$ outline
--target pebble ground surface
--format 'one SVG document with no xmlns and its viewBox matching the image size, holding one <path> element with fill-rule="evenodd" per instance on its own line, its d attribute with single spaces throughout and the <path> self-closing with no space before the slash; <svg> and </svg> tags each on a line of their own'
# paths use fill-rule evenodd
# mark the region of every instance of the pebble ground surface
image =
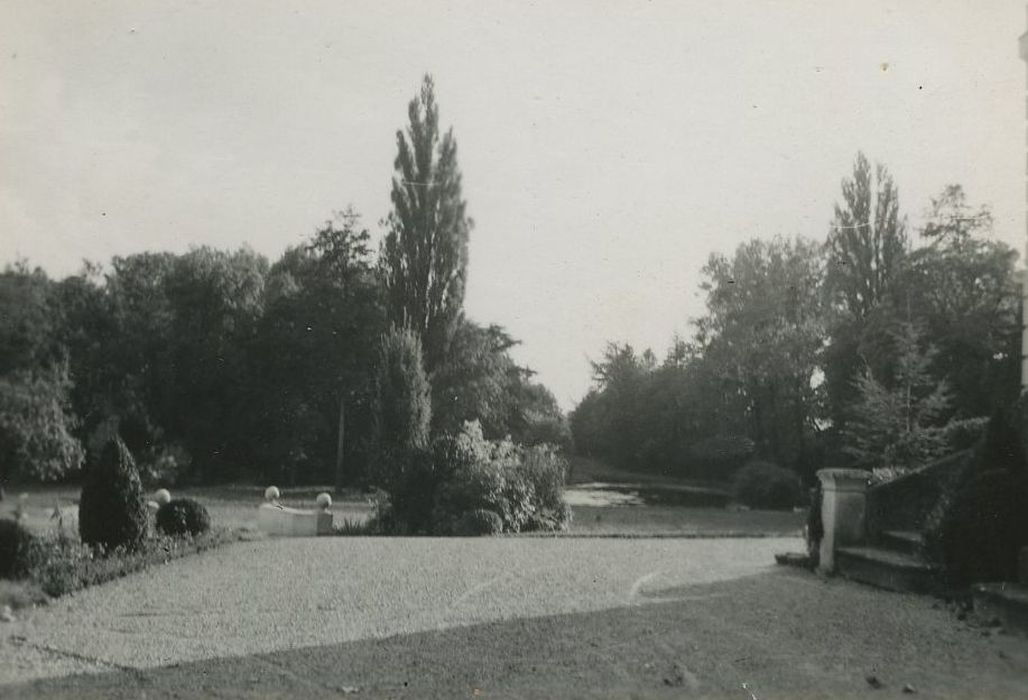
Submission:
<svg viewBox="0 0 1028 700">
<path fill-rule="evenodd" d="M 960 620 L 931 598 L 891 593 L 772 565 L 774 552 L 800 549 L 798 539 L 319 538 L 243 542 L 165 565 L 62 599 L 47 607 L 19 611 L 18 620 L 0 625 L 0 697 L 511 697 L 728 697 L 750 700 L 777 697 L 1028 697 L 1028 641 Z"/>
</svg>

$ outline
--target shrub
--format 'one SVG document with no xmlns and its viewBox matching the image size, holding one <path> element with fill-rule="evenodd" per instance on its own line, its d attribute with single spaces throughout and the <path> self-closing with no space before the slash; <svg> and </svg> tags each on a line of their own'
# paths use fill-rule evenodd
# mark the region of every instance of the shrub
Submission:
<svg viewBox="0 0 1028 700">
<path fill-rule="evenodd" d="M 130 548 L 122 546 L 105 552 L 105 556 L 98 556 L 91 547 L 54 534 L 34 538 L 29 557 L 30 579 L 49 596 L 56 597 L 84 588 L 109 581 L 160 563 L 214 547 L 238 537 L 228 531 L 216 529 L 196 538 L 175 538 L 160 536 L 145 540 L 140 546 Z"/>
<path fill-rule="evenodd" d="M 156 514 L 156 526 L 159 531 L 165 534 L 174 536 L 188 534 L 194 536 L 209 531 L 211 526 L 211 518 L 206 508 L 194 499 L 180 498 L 171 500 L 160 506 Z"/>
<path fill-rule="evenodd" d="M 363 536 L 371 534 L 375 531 L 374 524 L 374 520 L 365 521 L 358 519 L 343 518 L 341 521 L 336 521 L 333 525 L 333 534 L 339 536 Z"/>
<path fill-rule="evenodd" d="M 69 395 L 71 384 L 67 363 L 63 362 L 49 369 L 32 372 L 19 370 L 0 376 L 0 483 L 15 478 L 53 481 L 80 468 L 83 458 L 82 446 L 72 433 L 78 425 L 70 408 Z"/>
<path fill-rule="evenodd" d="M 97 458 L 91 459 L 87 466 L 81 494 L 79 510 L 79 530 L 82 542 L 91 545 L 99 545 L 107 549 L 123 546 L 131 548 L 139 545 L 147 535 L 148 517 L 140 479 L 132 456 L 120 438 L 115 437 L 107 442 Z"/>
<path fill-rule="evenodd" d="M 728 480 L 755 455 L 755 443 L 745 436 L 731 435 L 723 435 L 706 438 L 692 445 L 689 450 L 689 461 L 693 466 L 691 476 Z"/>
<path fill-rule="evenodd" d="M 937 553 L 951 581 L 959 585 L 966 585 L 978 581 L 1016 580 L 1018 551 L 1028 543 L 1028 511 L 1023 507 L 1028 500 L 1028 492 L 1024 480 L 1006 471 L 995 470 L 974 475 L 949 504 L 934 541 Z"/>
<path fill-rule="evenodd" d="M 523 449 L 508 440 L 495 441 L 485 440 L 478 421 L 466 422 L 458 433 L 441 437 L 434 441 L 431 450 L 393 448 L 383 453 L 379 470 L 382 475 L 379 482 L 389 496 L 380 502 L 372 528 L 377 531 L 395 534 L 455 534 L 460 532 L 465 514 L 476 511 L 490 511 L 500 518 L 503 531 L 516 532 L 526 529 L 559 529 L 566 526 L 570 513 L 562 498 L 568 464 L 553 447 L 542 445 Z M 533 524 L 533 519 L 538 513 L 546 514 Z"/>
<path fill-rule="evenodd" d="M 89 585 L 90 578 L 87 572 L 91 571 L 95 559 L 93 551 L 86 545 L 58 536 L 47 536 L 34 539 L 29 554 L 29 568 L 32 578 L 47 596 L 56 597 L 78 590 Z"/>
<path fill-rule="evenodd" d="M 30 533 L 15 520 L 3 519 L 0 523 L 0 578 L 20 578 L 26 575 L 28 570 L 28 557 L 33 538 Z"/>
<path fill-rule="evenodd" d="M 567 531 L 572 520 L 572 509 L 565 503 L 561 503 L 557 509 L 551 509 L 545 508 L 538 510 L 530 516 L 522 530 L 526 532 L 550 532 Z"/>
<path fill-rule="evenodd" d="M 379 452 L 377 468 L 387 476 L 378 482 L 386 494 L 378 499 L 378 507 L 374 525 L 376 531 L 397 535 L 426 534 L 432 532 L 433 509 L 440 478 L 436 471 L 431 450 L 421 448 L 393 448 Z"/>
<path fill-rule="evenodd" d="M 533 519 L 539 512 L 548 514 L 538 524 L 539 529 L 566 525 L 570 512 L 563 502 L 563 490 L 568 464 L 553 447 L 542 445 L 525 448 L 517 446 L 508 440 L 494 441 L 485 440 L 478 422 L 467 422 L 459 434 L 438 440 L 435 451 L 437 469 L 442 476 L 433 517 L 438 533 L 452 532 L 463 513 L 476 510 L 488 510 L 500 515 L 504 531 L 515 532 L 531 528 Z"/>
<path fill-rule="evenodd" d="M 463 513 L 457 520 L 453 533 L 459 536 L 472 536 L 495 535 L 503 532 L 503 523 L 499 515 L 494 511 L 482 509 L 477 509 Z"/>
<path fill-rule="evenodd" d="M 451 534 L 456 526 L 456 521 L 463 513 L 475 510 L 490 510 L 500 515 L 506 510 L 504 465 L 513 459 L 513 445 L 506 441 L 496 444 L 484 439 L 478 421 L 465 424 L 459 433 L 438 438 L 433 446 L 433 457 L 441 480 L 436 494 L 432 518 L 435 531 L 440 534 Z"/>
<path fill-rule="evenodd" d="M 537 500 L 534 485 L 520 463 L 516 463 L 501 474 L 503 481 L 503 487 L 501 493 L 501 504 L 502 519 L 506 530 L 510 532 L 520 532 L 526 525 L 537 509 Z"/>
<path fill-rule="evenodd" d="M 773 509 L 789 509 L 799 504 L 802 500 L 802 490 L 799 478 L 795 473 L 770 462 L 760 461 L 753 461 L 742 468 L 736 475 L 734 486 L 734 496 L 736 500 L 751 508 Z"/>
<path fill-rule="evenodd" d="M 532 484 L 539 508 L 558 512 L 564 506 L 563 493 L 569 468 L 567 461 L 557 449 L 548 445 L 539 445 L 522 449 L 521 464 L 528 478 Z"/>
<path fill-rule="evenodd" d="M 381 337 L 375 370 L 372 399 L 374 423 L 374 442 L 380 450 L 392 448 L 407 449 L 423 448 L 428 444 L 431 415 L 430 387 L 423 365 L 421 341 L 416 333 L 409 329 L 393 329 Z"/>
<path fill-rule="evenodd" d="M 963 471 L 944 487 L 942 496 L 927 517 L 924 530 L 927 555 L 942 566 L 951 583 L 962 586 L 978 581 L 1012 580 L 1016 578 L 1018 552 L 1022 546 L 1028 545 L 1028 511 L 1023 507 L 1028 500 L 1028 472 L 1019 429 L 1020 419 L 998 415 L 992 418 L 974 455 Z"/>
</svg>

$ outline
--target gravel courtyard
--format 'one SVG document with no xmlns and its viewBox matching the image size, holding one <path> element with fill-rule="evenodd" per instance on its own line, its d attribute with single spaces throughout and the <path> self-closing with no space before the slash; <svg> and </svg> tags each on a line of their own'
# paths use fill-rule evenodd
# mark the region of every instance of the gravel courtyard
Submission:
<svg viewBox="0 0 1028 700">
<path fill-rule="evenodd" d="M 1028 642 L 971 628 L 928 598 L 893 594 L 773 566 L 773 552 L 799 547 L 792 539 L 448 539 L 324 538 L 239 543 L 82 592 L 0 627 L 0 696 L 84 697 L 243 694 L 294 696 L 298 685 L 306 696 L 365 695 L 452 696 L 680 695 L 755 698 L 806 695 L 863 696 L 875 692 L 866 675 L 881 679 L 884 694 L 897 697 L 906 683 L 926 697 L 1016 697 L 1028 687 Z"/>
</svg>

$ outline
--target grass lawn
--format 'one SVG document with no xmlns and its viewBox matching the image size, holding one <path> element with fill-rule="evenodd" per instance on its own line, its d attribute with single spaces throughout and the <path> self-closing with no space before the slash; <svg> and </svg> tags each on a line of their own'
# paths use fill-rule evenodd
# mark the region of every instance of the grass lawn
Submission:
<svg viewBox="0 0 1028 700">
<path fill-rule="evenodd" d="M 801 536 L 806 515 L 790 511 L 765 511 L 759 510 L 739 511 L 720 508 L 697 508 L 653 505 L 630 506 L 573 506 L 573 522 L 567 535 L 600 536 L 653 536 L 737 537 Z"/>
<path fill-rule="evenodd" d="M 702 498 L 696 500 L 702 507 L 693 507 L 689 497 L 672 503 L 650 497 L 657 488 L 665 494 L 714 491 L 711 485 L 613 470 L 597 461 L 576 459 L 574 468 L 577 472 L 569 487 L 569 501 L 572 505 L 573 521 L 565 536 L 791 536 L 801 534 L 805 514 L 788 511 L 733 510 L 722 507 L 703 507 Z M 192 497 L 206 506 L 216 527 L 257 532 L 257 507 L 263 502 L 264 486 L 237 484 L 172 490 L 173 497 Z M 71 485 L 12 488 L 6 500 L 0 503 L 0 517 L 13 517 L 22 493 L 28 494 L 22 505 L 27 513 L 22 522 L 33 532 L 42 533 L 55 527 L 54 509 L 58 504 L 64 514 L 67 533 L 77 538 L 76 511 L 80 488 Z M 353 491 L 336 498 L 332 508 L 337 523 L 366 521 L 373 512 L 373 506 L 366 495 Z M 280 503 L 288 507 L 313 508 L 317 493 L 333 490 L 326 486 L 283 488 Z M 590 485 L 598 482 L 607 488 L 595 491 L 602 498 L 590 499 L 594 491 Z"/>
<path fill-rule="evenodd" d="M 581 457 L 573 457 L 566 497 L 573 510 L 573 520 L 569 531 L 561 534 L 575 536 L 657 536 L 726 537 L 801 536 L 806 512 L 755 510 L 743 510 L 726 507 L 731 499 L 729 486 L 723 483 L 681 479 L 669 476 L 619 470 L 599 461 Z"/>
<path fill-rule="evenodd" d="M 723 507 L 728 495 L 716 485 L 616 471 L 591 460 L 576 460 L 577 474 L 566 492 L 574 517 L 567 533 L 527 533 L 523 536 L 596 537 L 736 537 L 801 536 L 805 517 L 801 512 L 744 510 Z M 258 507 L 263 501 L 264 486 L 225 485 L 172 490 L 172 496 L 195 498 L 209 510 L 215 530 L 205 540 L 176 546 L 177 552 L 167 551 L 170 559 L 228 542 L 263 537 L 257 528 Z M 33 533 L 42 535 L 61 527 L 70 540 L 77 540 L 77 504 L 80 492 L 74 484 L 10 489 L 7 500 L 0 502 L 0 518 L 11 518 L 20 509 L 23 523 Z M 167 558 L 156 550 L 81 568 L 84 586 L 145 568 Z M 367 495 L 353 490 L 335 499 L 332 508 L 337 525 L 365 523 L 375 510 Z M 45 601 L 46 584 L 18 581 L 0 581 L 0 606 L 8 605 L 15 609 Z M 329 487 L 282 488 L 281 505 L 313 509 L 318 492 L 333 490 Z"/>
<path fill-rule="evenodd" d="M 59 506 L 64 514 L 68 534 L 77 537 L 76 519 L 80 488 L 74 485 L 34 486 L 9 489 L 6 501 L 0 502 L 0 518 L 12 518 L 19 507 L 24 507 L 25 515 L 22 522 L 29 530 L 39 534 L 56 527 L 55 507 Z M 196 499 L 210 511 L 213 525 L 230 529 L 257 530 L 257 508 L 263 501 L 264 486 L 225 485 L 221 486 L 176 489 L 171 491 L 173 498 L 186 497 Z M 336 521 L 341 522 L 345 519 L 361 522 L 367 519 L 372 511 L 372 506 L 365 497 L 354 491 L 337 500 L 332 506 Z M 280 489 L 283 495 L 279 502 L 284 506 L 300 508 L 314 508 L 316 495 L 323 491 L 332 491 L 331 487 L 300 487 Z M 153 492 L 146 492 L 147 498 L 153 497 Z M 23 501 L 21 494 L 27 494 Z"/>
</svg>

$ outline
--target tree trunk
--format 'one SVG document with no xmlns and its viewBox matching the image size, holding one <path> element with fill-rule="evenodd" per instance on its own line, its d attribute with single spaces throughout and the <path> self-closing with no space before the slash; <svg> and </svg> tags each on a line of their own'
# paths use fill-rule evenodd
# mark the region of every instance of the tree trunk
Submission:
<svg viewBox="0 0 1028 700">
<path fill-rule="evenodd" d="M 338 431 L 337 450 L 335 470 L 335 491 L 337 495 L 341 494 L 345 482 L 344 459 L 345 410 L 345 394 L 340 400 Z"/>
</svg>

